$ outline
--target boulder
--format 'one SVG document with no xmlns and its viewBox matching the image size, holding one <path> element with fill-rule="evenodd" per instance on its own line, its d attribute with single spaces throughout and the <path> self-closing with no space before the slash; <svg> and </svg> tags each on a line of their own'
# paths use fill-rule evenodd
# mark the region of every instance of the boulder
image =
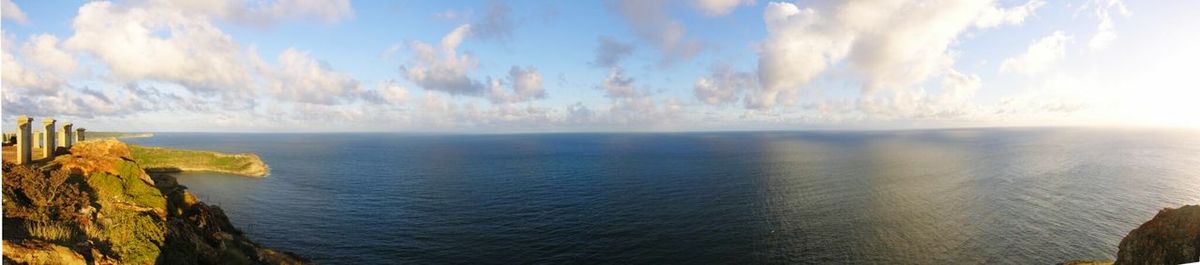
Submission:
<svg viewBox="0 0 1200 265">
<path fill-rule="evenodd" d="M 121 167 L 122 162 L 133 162 L 132 153 L 127 145 L 119 141 L 110 139 L 81 142 L 72 146 L 68 154 L 58 156 L 47 166 L 54 167 L 59 167 L 65 170 L 69 170 L 72 174 L 89 175 L 95 172 L 103 172 L 115 175 L 121 175 L 125 173 L 137 174 L 138 178 L 147 183 L 153 185 L 154 183 L 150 176 L 141 170 L 134 172 L 122 172 L 122 170 L 131 171 Z"/>
</svg>

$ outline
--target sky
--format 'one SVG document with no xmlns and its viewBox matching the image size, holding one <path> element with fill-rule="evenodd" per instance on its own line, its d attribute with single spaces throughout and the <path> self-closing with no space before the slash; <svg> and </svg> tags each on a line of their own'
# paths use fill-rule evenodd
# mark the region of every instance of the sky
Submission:
<svg viewBox="0 0 1200 265">
<path fill-rule="evenodd" d="M 464 1 L 232 0 L 38 1 L 0 0 L 3 59 L 1 79 L 3 128 L 10 131 L 17 116 L 53 117 L 93 131 L 372 132 L 497 132 L 887 129 L 1028 126 L 1133 126 L 1200 127 L 1200 84 L 1196 75 L 1200 65 L 1200 1 L 890 0 L 828 1 L 695 0 L 563 1 Z"/>
</svg>

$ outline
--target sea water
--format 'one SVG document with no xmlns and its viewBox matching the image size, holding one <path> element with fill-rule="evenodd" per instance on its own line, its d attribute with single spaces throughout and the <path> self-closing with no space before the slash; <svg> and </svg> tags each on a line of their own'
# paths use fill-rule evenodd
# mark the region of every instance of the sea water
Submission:
<svg viewBox="0 0 1200 265">
<path fill-rule="evenodd" d="M 150 138 L 125 139 L 139 144 L 259 154 L 272 169 L 269 177 L 255 178 L 205 173 L 178 173 L 178 179 L 204 202 L 221 206 L 233 222 L 253 240 L 274 248 L 295 252 L 323 264 L 520 264 L 524 263 L 709 264 L 795 263 L 912 264 L 1050 264 L 1072 259 L 1113 259 L 1121 238 L 1163 208 L 1200 203 L 1200 132 L 1183 130 L 1073 128 L 1033 129 L 961 129 L 865 132 L 858 131 L 661 133 L 582 133 L 478 135 L 432 134 L 249 134 L 159 133 Z"/>
</svg>

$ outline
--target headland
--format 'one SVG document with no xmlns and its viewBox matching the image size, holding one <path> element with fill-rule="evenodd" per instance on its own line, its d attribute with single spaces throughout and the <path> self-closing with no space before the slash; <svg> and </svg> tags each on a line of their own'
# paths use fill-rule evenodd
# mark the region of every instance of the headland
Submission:
<svg viewBox="0 0 1200 265">
<path fill-rule="evenodd" d="M 306 264 L 307 260 L 294 254 L 268 248 L 251 241 L 233 226 L 220 208 L 199 201 L 169 174 L 149 174 L 127 145 L 117 140 L 108 139 L 80 142 L 67 149 L 61 150 L 52 157 L 25 164 L 12 163 L 6 159 L 3 164 L 4 229 L 3 242 L 5 263 L 86 264 Z"/>
</svg>

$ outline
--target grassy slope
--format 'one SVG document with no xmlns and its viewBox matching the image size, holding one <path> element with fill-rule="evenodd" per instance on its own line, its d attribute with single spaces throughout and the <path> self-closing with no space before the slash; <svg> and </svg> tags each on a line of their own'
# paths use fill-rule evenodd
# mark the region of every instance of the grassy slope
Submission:
<svg viewBox="0 0 1200 265">
<path fill-rule="evenodd" d="M 159 246 L 164 241 L 165 227 L 157 212 L 166 208 L 166 200 L 159 190 L 143 182 L 139 177 L 142 173 L 135 163 L 119 160 L 116 164 L 118 174 L 98 171 L 86 176 L 68 175 L 67 171 L 55 171 L 50 178 L 44 173 L 28 167 L 6 164 L 4 180 L 4 205 L 6 222 L 17 222 L 12 227 L 24 227 L 15 231 L 5 231 L 5 240 L 22 239 L 38 240 L 70 247 L 89 248 L 79 246 L 79 241 L 98 242 L 94 248 L 105 256 L 116 257 L 127 264 L 153 264 L 159 257 Z M 98 210 L 97 215 L 90 214 Z"/>
<path fill-rule="evenodd" d="M 265 176 L 268 171 L 267 165 L 256 155 L 247 153 L 241 154 L 225 154 L 209 151 L 187 150 L 129 145 L 134 159 L 138 161 L 141 166 L 149 171 L 205 171 L 227 173 L 249 176 Z"/>
</svg>

